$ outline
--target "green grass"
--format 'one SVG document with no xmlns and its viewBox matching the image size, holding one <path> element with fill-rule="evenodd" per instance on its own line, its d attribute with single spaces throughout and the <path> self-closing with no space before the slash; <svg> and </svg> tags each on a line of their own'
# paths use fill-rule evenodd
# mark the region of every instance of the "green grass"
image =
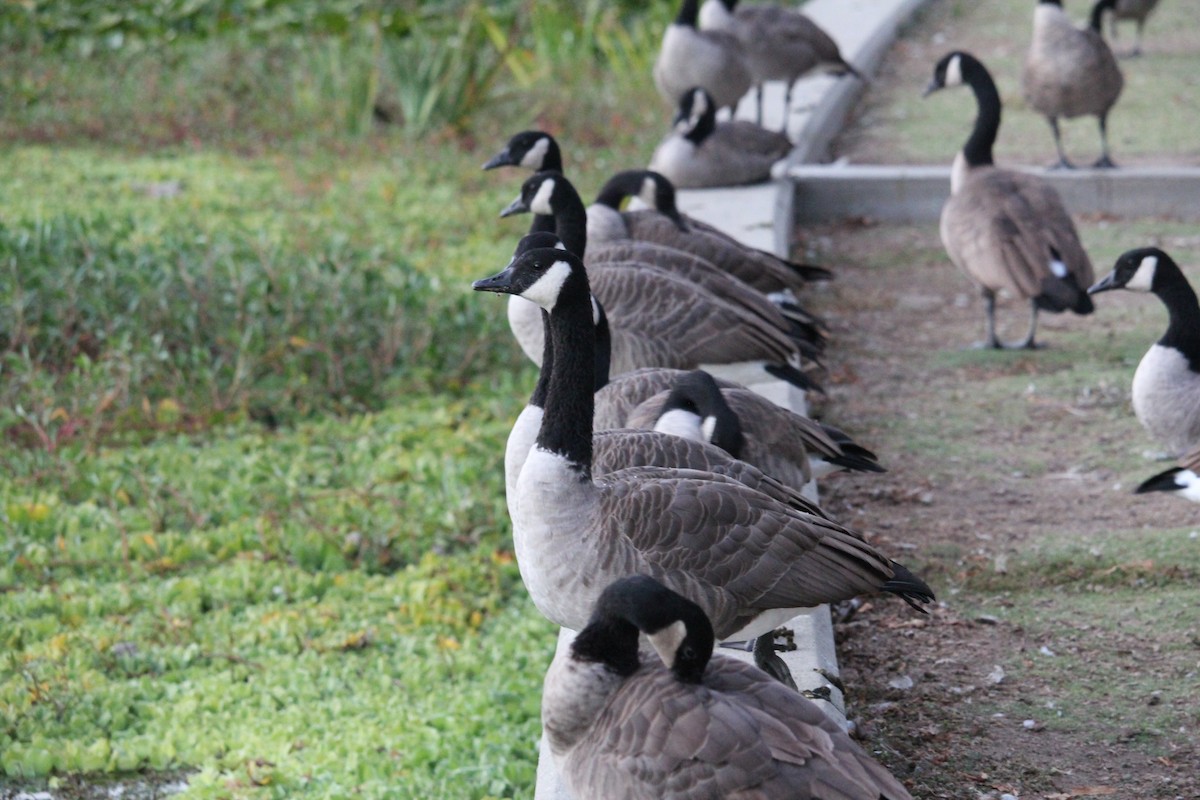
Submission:
<svg viewBox="0 0 1200 800">
<path fill-rule="evenodd" d="M 869 91 L 865 111 L 846 138 L 868 148 L 857 158 L 877 163 L 949 163 L 966 139 L 976 110 L 968 90 L 941 91 L 923 100 L 920 92 L 929 83 L 936 60 L 954 48 L 972 52 L 985 63 L 996 82 L 1005 108 L 995 154 L 999 164 L 1049 164 L 1055 160 L 1053 141 L 1046 119 L 1026 108 L 1019 80 L 1032 29 L 1033 3 L 984 3 L 967 0 L 948 0 L 930 5 L 905 31 L 901 39 L 903 58 L 890 62 L 890 71 L 881 76 Z M 1200 109 L 1190 99 L 1200 91 L 1200 59 L 1190 35 L 1191 9 L 1179 4 L 1162 4 L 1147 22 L 1143 57 L 1119 60 L 1126 85 L 1109 118 L 1109 142 L 1116 163 L 1154 164 L 1169 159 L 1200 163 L 1200 148 L 1191 132 L 1200 126 Z M 1076 163 L 1091 163 L 1099 154 L 1099 137 L 1094 116 L 1061 122 L 1066 152 Z M 1091 4 L 1069 1 L 1064 7 L 1077 24 L 1083 25 Z M 1132 25 L 1125 24 L 1115 49 L 1118 53 L 1132 46 Z M 1174 119 L 1171 124 L 1147 123 L 1161 118 L 1167 108 Z"/>
</svg>

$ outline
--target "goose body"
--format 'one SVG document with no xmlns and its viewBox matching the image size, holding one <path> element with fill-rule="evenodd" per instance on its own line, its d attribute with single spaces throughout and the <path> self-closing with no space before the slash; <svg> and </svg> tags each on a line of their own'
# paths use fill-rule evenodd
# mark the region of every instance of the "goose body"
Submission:
<svg viewBox="0 0 1200 800">
<path fill-rule="evenodd" d="M 710 95 L 703 88 L 695 87 L 682 95 L 672 130 L 656 148 L 649 163 L 649 169 L 662 174 L 678 188 L 694 188 L 741 185 L 763 182 L 770 178 L 773 165 L 788 155 L 792 146 L 786 135 L 767 130 L 759 125 L 743 120 L 717 122 L 715 118 L 716 107 Z"/>
<path fill-rule="evenodd" d="M 701 30 L 725 31 L 734 35 L 742 46 L 758 99 L 758 122 L 762 121 L 762 86 L 767 81 L 781 81 L 786 82 L 784 128 L 789 113 L 792 86 L 797 79 L 818 68 L 826 67 L 858 76 L 858 71 L 844 59 L 837 44 L 828 33 L 808 17 L 794 9 L 770 4 L 743 5 L 736 0 L 706 0 L 701 7 L 699 19 Z"/>
<path fill-rule="evenodd" d="M 911 601 L 933 596 L 926 586 L 900 565 L 884 557 L 857 536 L 826 519 L 796 510 L 727 477 L 691 469 L 629 468 L 594 479 L 592 430 L 595 334 L 586 271 L 578 257 L 553 247 L 526 251 L 498 275 L 476 282 L 476 290 L 519 294 L 549 311 L 554 358 L 542 422 L 516 483 L 513 517 L 514 548 L 524 583 L 539 610 L 558 625 L 580 631 L 604 585 L 631 574 L 652 575 L 702 606 L 722 638 L 737 634 L 746 639 L 770 631 L 800 608 L 869 591 L 890 590 Z"/>
<path fill-rule="evenodd" d="M 1060 0 L 1040 0 L 1035 8 L 1032 41 L 1026 58 L 1022 75 L 1022 91 L 1029 106 L 1046 117 L 1052 129 L 1059 160 L 1055 166 L 1072 167 L 1062 147 L 1058 119 L 1088 115 L 1098 117 L 1102 154 L 1093 166 L 1113 167 L 1107 144 L 1107 117 L 1123 88 L 1123 76 L 1112 52 L 1100 33 L 1100 19 L 1104 10 L 1112 8 L 1115 0 L 1099 0 L 1093 8 L 1090 26 L 1077 29 L 1062 7 Z"/>
<path fill-rule="evenodd" d="M 752 78 L 742 45 L 734 35 L 723 31 L 702 31 L 697 27 L 698 15 L 698 0 L 682 0 L 678 15 L 665 31 L 660 50 L 653 68 L 653 78 L 658 91 L 666 101 L 674 106 L 685 91 L 695 86 L 701 86 L 708 90 L 719 107 L 734 109 L 752 85 Z"/>
<path fill-rule="evenodd" d="M 702 798 L 843 798 L 847 800 L 906 800 L 910 794 L 812 701 L 772 680 L 760 670 L 731 658 L 712 655 L 714 632 L 702 609 L 650 578 L 638 576 L 615 582 L 601 593 L 588 622 L 569 649 L 555 658 L 543 682 L 542 721 L 549 745 L 575 800 L 698 800 Z M 657 656 L 639 654 L 639 634 L 644 634 Z"/>
<path fill-rule="evenodd" d="M 1159 0 L 1116 0 L 1110 27 L 1112 37 L 1115 41 L 1117 33 L 1117 20 L 1134 20 L 1137 26 L 1135 43 L 1130 55 L 1140 55 L 1143 30 L 1147 18 L 1157 5 Z"/>
<path fill-rule="evenodd" d="M 1117 289 L 1154 293 L 1164 304 L 1170 317 L 1167 330 L 1142 358 L 1133 377 L 1131 397 L 1135 414 L 1148 433 L 1174 457 L 1184 453 L 1200 442 L 1200 304 L 1194 291 L 1180 268 L 1168 254 L 1157 248 L 1137 248 L 1120 256 L 1111 272 L 1089 289 L 1092 294 Z"/>
<path fill-rule="evenodd" d="M 608 318 L 611 335 L 611 370 L 618 373 L 645 366 L 691 368 L 706 364 L 763 361 L 768 372 L 808 389 L 814 384 L 795 367 L 803 348 L 793 336 L 794 328 L 771 303 L 729 277 L 714 271 L 706 279 L 682 276 L 644 263 L 593 264 L 589 269 L 595 277 L 593 291 Z M 560 173 L 544 172 L 535 174 L 523 184 L 521 195 L 505 210 L 504 215 L 528 211 L 552 220 L 568 249 L 578 255 L 590 248 L 583 205 L 572 185 Z M 515 312 L 532 318 L 537 310 L 517 298 L 510 302 L 510 323 Z M 536 330 L 535 322 L 513 325 L 515 334 L 529 336 Z M 521 342 L 526 353 L 542 352 L 536 343 Z"/>
<path fill-rule="evenodd" d="M 951 261 L 979 287 L 986 302 L 987 328 L 986 347 L 1033 348 L 1038 310 L 1089 314 L 1094 308 L 1085 288 L 1093 281 L 1092 265 L 1079 240 L 1078 233 L 1057 192 L 1043 180 L 1030 174 L 996 168 L 991 152 L 999 127 L 1001 109 L 999 95 L 987 69 L 969 53 L 955 51 L 940 59 L 926 93 L 965 83 L 973 89 L 979 108 L 973 131 L 953 163 L 950 197 L 944 205 L 940 221 L 940 235 Z M 995 296 L 1001 290 L 1030 301 L 1031 323 L 1025 339 L 1018 344 L 1005 344 L 996 337 L 994 316 Z"/>
</svg>

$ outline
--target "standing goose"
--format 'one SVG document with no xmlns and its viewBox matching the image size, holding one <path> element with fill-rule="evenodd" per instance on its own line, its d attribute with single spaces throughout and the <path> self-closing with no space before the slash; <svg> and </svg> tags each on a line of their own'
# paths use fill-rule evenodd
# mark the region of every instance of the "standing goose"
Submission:
<svg viewBox="0 0 1200 800">
<path fill-rule="evenodd" d="M 752 286 L 764 292 L 799 291 L 808 281 L 826 279 L 831 276 L 827 270 L 789 261 L 762 250 L 747 246 L 711 226 L 683 214 L 677 209 L 674 186 L 664 176 L 652 170 L 628 170 L 614 174 L 603 186 L 587 210 L 588 240 L 595 243 L 610 243 L 628 240 L 649 241 L 687 251 L 708 260 Z M 622 211 L 625 200 L 636 197 L 650 207 L 642 210 Z"/>
<path fill-rule="evenodd" d="M 680 374 L 669 388 L 649 397 L 629 413 L 625 422 L 626 427 L 651 429 L 713 444 L 738 459 L 751 463 L 766 473 L 793 487 L 801 488 L 811 480 L 839 469 L 878 472 L 885 471 L 871 452 L 857 445 L 842 445 L 819 423 L 775 404 L 748 389 L 740 388 L 722 388 L 710 374 L 700 369 Z"/>
<path fill-rule="evenodd" d="M 1088 290 L 1092 294 L 1117 289 L 1154 293 L 1163 303 L 1170 315 L 1167 330 L 1142 358 L 1135 372 L 1132 383 L 1132 404 L 1137 418 L 1150 435 L 1164 445 L 1171 456 L 1178 456 L 1200 442 L 1200 307 L 1196 294 L 1178 265 L 1161 249 L 1149 247 L 1130 250 L 1118 258 L 1112 271 Z"/>
<path fill-rule="evenodd" d="M 678 188 L 692 188 L 730 186 L 758 183 L 770 179 L 773 165 L 788 155 L 793 146 L 786 135 L 767 130 L 759 125 L 743 120 L 716 122 L 716 106 L 707 91 L 699 87 L 693 87 L 681 96 L 672 130 L 656 148 L 649 163 L 649 169 L 661 173 Z"/>
<path fill-rule="evenodd" d="M 767 678 L 762 672 L 737 660 L 713 654 L 714 629 L 701 608 L 649 577 L 637 576 L 615 581 L 600 594 L 585 628 L 551 664 L 543 685 L 542 720 L 549 747 L 575 800 L 696 800 L 710 798 L 838 798 L 845 800 L 911 800 L 908 791 L 813 702 Z M 662 661 L 650 656 L 644 664 L 639 653 L 639 634 L 644 634 Z"/>
<path fill-rule="evenodd" d="M 653 68 L 653 78 L 658 91 L 667 102 L 674 106 L 683 92 L 694 86 L 701 86 L 708 90 L 719 107 L 733 110 L 752 85 L 752 78 L 742 45 L 734 35 L 721 31 L 702 31 L 697 28 L 698 0 L 682 0 L 678 15 L 665 31 L 660 51 Z"/>
<path fill-rule="evenodd" d="M 723 274 L 683 277 L 640 262 L 593 264 L 594 293 L 608 319 L 612 345 L 610 368 L 616 374 L 645 366 L 693 368 L 701 365 L 761 361 L 768 373 L 806 389 L 816 388 L 812 381 L 792 363 L 803 353 L 813 354 L 820 343 L 805 348 L 792 334 L 800 334 L 795 325 L 787 321 L 769 301 Z M 573 187 L 561 174 L 543 171 L 526 180 L 520 195 L 500 216 L 528 212 L 554 218 L 558 234 L 570 252 L 581 256 L 589 246 L 583 205 Z M 509 303 L 510 322 L 526 353 L 542 355 L 538 312 L 532 305 L 514 302 Z M 531 315 L 535 321 L 513 322 L 513 314 Z"/>
<path fill-rule="evenodd" d="M 1116 0 L 1110 24 L 1111 35 L 1115 42 L 1117 35 L 1117 20 L 1134 20 L 1137 26 L 1135 44 L 1129 55 L 1138 57 L 1142 52 L 1141 45 L 1144 26 L 1147 18 L 1157 5 L 1158 0 Z"/>
<path fill-rule="evenodd" d="M 773 5 L 742 5 L 736 0 L 705 0 L 700 11 L 700 25 L 703 30 L 720 30 L 732 33 L 742 45 L 757 93 L 758 123 L 762 123 L 763 85 L 766 81 L 782 81 L 786 83 L 783 122 L 784 131 L 791 109 L 791 94 L 793 85 L 798 78 L 820 67 L 829 67 L 841 74 L 850 74 L 861 78 L 859 72 L 844 59 L 835 41 L 818 25 L 808 17 L 794 9 Z"/>
<path fill-rule="evenodd" d="M 1100 26 L 1103 12 L 1113 7 L 1115 0 L 1098 0 L 1092 10 L 1089 27 L 1076 28 L 1058 0 L 1039 0 L 1035 9 L 1032 42 L 1025 61 L 1022 82 L 1025 99 L 1031 108 L 1046 117 L 1052 129 L 1059 160 L 1054 167 L 1073 168 L 1062 147 L 1058 119 L 1094 114 L 1098 119 L 1102 154 L 1093 167 L 1116 167 L 1109 154 L 1106 127 L 1108 114 L 1123 89 L 1123 77 L 1111 50 L 1101 35 Z"/>
<path fill-rule="evenodd" d="M 983 346 L 993 348 L 1033 348 L 1038 309 L 1057 313 L 1067 310 L 1089 315 L 1094 307 L 1084 287 L 1093 281 L 1092 266 L 1058 193 L 1038 176 L 994 167 L 992 150 L 1000 124 L 1001 102 L 995 85 L 984 65 L 967 52 L 953 51 L 939 60 L 925 94 L 965 83 L 972 88 L 979 108 L 973 131 L 953 163 L 950 196 L 941 212 L 940 236 L 951 261 L 980 287 L 986 304 L 987 334 Z M 1018 344 L 1005 344 L 997 338 L 995 327 L 995 295 L 1002 290 L 1030 301 L 1031 317 L 1027 336 Z"/>
<path fill-rule="evenodd" d="M 570 251 L 547 248 L 527 251 L 497 275 L 474 282 L 475 290 L 519 294 L 549 311 L 553 360 L 541 426 L 516 481 L 513 521 L 514 549 L 524 583 L 540 613 L 562 627 L 581 631 L 602 588 L 618 578 L 636 574 L 652 575 L 702 606 L 720 637 L 756 638 L 771 631 L 801 608 L 875 591 L 890 591 L 911 603 L 931 601 L 932 593 L 922 581 L 850 532 L 827 519 L 799 511 L 731 479 L 694 469 L 629 468 L 593 480 L 594 322 L 586 269 Z"/>
<path fill-rule="evenodd" d="M 1200 502 L 1200 443 L 1179 458 L 1177 466 L 1155 475 L 1142 482 L 1134 492 L 1138 494 L 1153 492 L 1168 492 L 1193 502 Z"/>
</svg>

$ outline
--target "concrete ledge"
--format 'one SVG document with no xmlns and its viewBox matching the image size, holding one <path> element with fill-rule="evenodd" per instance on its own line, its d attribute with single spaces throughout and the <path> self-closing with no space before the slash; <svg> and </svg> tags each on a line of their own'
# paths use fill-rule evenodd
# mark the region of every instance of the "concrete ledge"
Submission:
<svg viewBox="0 0 1200 800">
<path fill-rule="evenodd" d="M 937 221 L 949 192 L 950 166 L 794 165 L 786 172 L 793 185 L 793 221 L 797 224 L 834 221 L 849 218 L 866 218 L 883 222 L 907 223 Z M 1080 169 L 1069 171 L 1022 168 L 1026 172 L 1040 176 L 1057 189 L 1071 213 L 1102 215 L 1119 218 L 1168 217 L 1190 220 L 1200 220 L 1200 167 L 1140 167 L 1109 170 Z"/>
</svg>

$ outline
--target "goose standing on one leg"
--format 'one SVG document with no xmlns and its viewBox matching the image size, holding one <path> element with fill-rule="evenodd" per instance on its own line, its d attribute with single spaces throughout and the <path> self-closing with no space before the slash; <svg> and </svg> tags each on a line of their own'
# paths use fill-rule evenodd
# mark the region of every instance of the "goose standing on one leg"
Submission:
<svg viewBox="0 0 1200 800">
<path fill-rule="evenodd" d="M 543 682 L 542 721 L 549 745 L 576 800 L 696 800 L 700 798 L 841 798 L 845 800 L 912 800 L 905 788 L 814 703 L 770 680 L 756 668 L 713 653 L 714 629 L 701 608 L 649 577 L 636 576 L 615 581 L 600 594 L 585 628 L 552 664 Z M 645 634 L 662 662 L 641 663 L 638 634 Z"/>
<path fill-rule="evenodd" d="M 816 68 L 827 67 L 841 74 L 849 74 L 862 79 L 861 74 L 844 59 L 837 44 L 828 33 L 808 17 L 795 9 L 765 4 L 742 5 L 736 0 L 705 0 L 700 11 L 700 26 L 702 30 L 727 31 L 737 37 L 744 50 L 757 97 L 757 122 L 762 125 L 763 103 L 763 84 L 767 81 L 783 81 L 786 85 L 781 130 L 786 131 L 791 108 L 791 94 L 795 81 Z"/>
<path fill-rule="evenodd" d="M 540 429 L 517 479 L 513 519 L 514 548 L 524 583 L 540 612 L 560 626 L 581 630 L 602 588 L 613 580 L 635 574 L 652 575 L 704 607 L 720 637 L 756 638 L 771 631 L 801 608 L 869 592 L 890 591 L 910 602 L 928 602 L 933 594 L 921 580 L 850 532 L 828 520 L 799 511 L 735 481 L 702 471 L 635 468 L 608 474 L 600 484 L 593 480 L 594 322 L 586 269 L 572 253 L 551 248 L 526 251 L 498 275 L 475 282 L 475 290 L 521 294 L 549 312 L 554 359 Z"/>
<path fill-rule="evenodd" d="M 718 107 L 733 110 L 752 85 L 752 78 L 741 42 L 734 35 L 721 31 L 702 31 L 697 28 L 698 0 L 682 0 L 678 15 L 665 31 L 660 51 L 653 68 L 653 79 L 662 97 L 674 108 L 684 91 L 700 85 L 709 91 Z"/>
<path fill-rule="evenodd" d="M 1076 28 L 1058 0 L 1040 0 L 1035 8 L 1032 42 L 1025 61 L 1022 82 L 1024 94 L 1029 106 L 1046 117 L 1052 129 L 1059 160 L 1053 167 L 1072 168 L 1062 146 L 1058 119 L 1094 114 L 1098 119 L 1102 154 L 1093 167 L 1116 167 L 1109 154 L 1107 139 L 1107 117 L 1123 88 L 1123 77 L 1111 50 L 1103 38 L 1100 29 L 1102 13 L 1112 8 L 1115 0 L 1098 0 L 1092 10 L 1089 27 Z"/>
<path fill-rule="evenodd" d="M 942 210 L 940 225 L 941 238 L 951 261 L 980 287 L 986 304 L 987 332 L 983 346 L 993 348 L 1033 348 L 1038 309 L 1054 312 L 1070 310 L 1078 314 L 1090 314 L 1094 307 L 1085 289 L 1093 279 L 1092 266 L 1058 193 L 1043 180 L 1030 174 L 997 168 L 991 153 L 1000 126 L 1001 104 L 997 88 L 983 64 L 967 52 L 953 51 L 939 60 L 925 94 L 962 83 L 971 86 L 979 109 L 971 135 L 954 160 L 950 196 Z M 1001 343 L 995 331 L 995 294 L 1002 290 L 1030 301 L 1031 317 L 1027 336 L 1017 344 Z"/>
<path fill-rule="evenodd" d="M 1117 289 L 1153 293 L 1164 303 L 1170 316 L 1167 330 L 1142 358 L 1135 372 L 1132 384 L 1132 403 L 1136 416 L 1148 433 L 1166 447 L 1170 457 L 1178 456 L 1200 442 L 1200 303 L 1195 292 L 1176 262 L 1160 248 L 1148 247 L 1131 250 L 1119 256 L 1112 271 L 1088 290 L 1092 294 Z"/>
</svg>

